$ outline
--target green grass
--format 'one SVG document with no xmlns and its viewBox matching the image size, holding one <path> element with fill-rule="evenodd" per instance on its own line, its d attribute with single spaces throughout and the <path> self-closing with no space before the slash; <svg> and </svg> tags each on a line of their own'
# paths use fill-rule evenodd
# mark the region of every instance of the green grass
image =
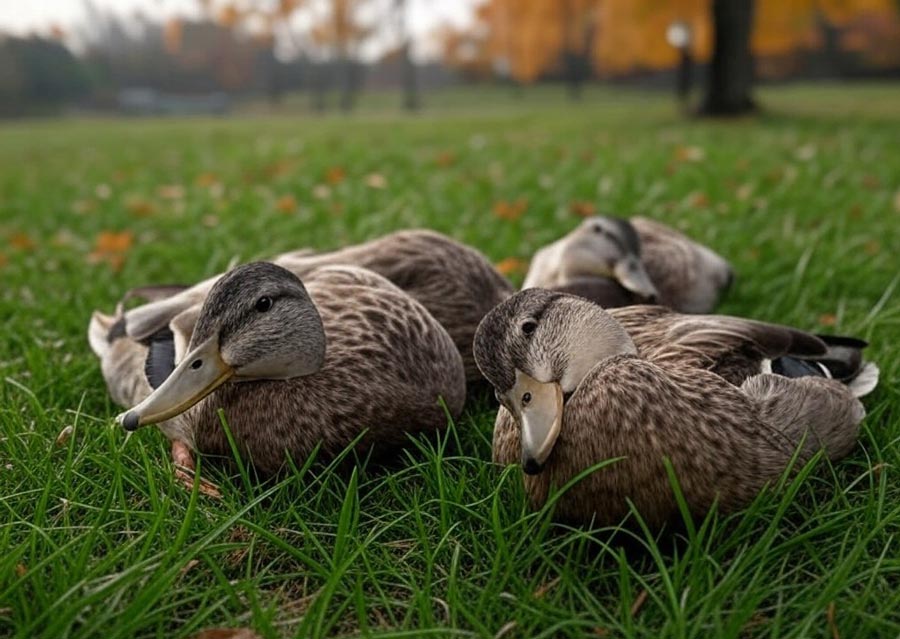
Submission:
<svg viewBox="0 0 900 639">
<path fill-rule="evenodd" d="M 737 122 L 686 122 L 660 97 L 598 91 L 574 108 L 546 92 L 479 93 L 476 100 L 430 98 L 440 109 L 409 119 L 378 112 L 356 117 L 162 121 L 14 122 L 0 127 L 0 588 L 0 633 L 24 637 L 184 637 L 216 624 L 250 626 L 266 637 L 382 636 L 635 637 L 896 637 L 900 634 L 900 306 L 897 292 L 900 243 L 900 88 L 874 87 L 789 88 L 762 93 L 768 115 Z M 527 257 L 575 224 L 572 201 L 587 201 L 608 212 L 647 214 L 680 227 L 733 260 L 740 278 L 721 311 L 867 338 L 882 372 L 882 386 L 865 401 L 869 412 L 854 454 L 833 466 L 821 460 L 779 493 L 763 495 L 744 513 L 700 522 L 678 543 L 660 543 L 639 532 L 624 549 L 608 530 L 568 529 L 527 508 L 518 471 L 489 464 L 493 404 L 478 397 L 445 437 L 418 440 L 391 469 L 364 463 L 349 473 L 314 466 L 298 470 L 278 485 L 254 488 L 219 476 L 225 497 L 217 502 L 174 484 L 165 439 L 151 428 L 129 437 L 111 421 L 115 414 L 84 333 L 93 308 L 110 311 L 124 289 L 148 283 L 189 282 L 225 268 L 233 258 L 247 260 L 302 246 L 335 247 L 406 227 L 429 226 L 472 244 L 495 260 Z M 134 239 L 119 270 L 87 259 L 102 231 L 132 231 Z M 496 201 L 527 199 L 527 209 L 518 221 L 499 220 L 491 211 Z M 321 197 L 329 168 L 338 166 L 346 176 Z M 388 187 L 375 190 L 364 183 L 368 174 L 381 173 Z M 64 446 L 53 443 L 65 425 L 75 430 Z"/>
</svg>

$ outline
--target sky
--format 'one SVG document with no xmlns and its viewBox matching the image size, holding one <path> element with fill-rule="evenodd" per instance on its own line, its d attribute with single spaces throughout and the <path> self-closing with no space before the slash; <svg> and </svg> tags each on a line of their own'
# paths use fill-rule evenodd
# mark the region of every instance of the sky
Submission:
<svg viewBox="0 0 900 639">
<path fill-rule="evenodd" d="M 0 0 L 0 32 L 10 32 L 21 35 L 36 31 L 45 33 L 54 25 L 64 28 L 84 24 L 86 0 Z M 409 0 L 409 28 L 417 44 L 417 57 L 431 57 L 424 37 L 436 27 L 447 22 L 459 26 L 467 23 L 478 0 Z M 188 17 L 198 15 L 198 0 L 91 0 L 93 4 L 105 10 L 109 9 L 126 18 L 138 11 L 152 18 L 161 19 L 176 15 Z"/>
</svg>

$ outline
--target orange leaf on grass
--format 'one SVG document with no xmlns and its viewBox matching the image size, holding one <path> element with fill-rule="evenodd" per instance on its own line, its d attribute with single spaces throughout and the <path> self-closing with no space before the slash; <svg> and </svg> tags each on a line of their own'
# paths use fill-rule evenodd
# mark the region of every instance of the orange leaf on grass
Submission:
<svg viewBox="0 0 900 639">
<path fill-rule="evenodd" d="M 20 251 L 33 251 L 36 247 L 35 242 L 26 233 L 20 232 L 15 232 L 9 238 L 9 245 L 13 248 Z"/>
<path fill-rule="evenodd" d="M 825 313 L 818 318 L 818 322 L 821 326 L 832 327 L 837 323 L 837 318 L 835 314 L 831 313 Z"/>
<path fill-rule="evenodd" d="M 125 204 L 126 209 L 133 215 L 139 217 L 147 217 L 153 215 L 156 211 L 156 205 L 151 201 L 141 197 L 136 196 L 128 199 Z"/>
<path fill-rule="evenodd" d="M 215 628 L 204 630 L 192 636 L 192 639 L 262 639 L 258 634 L 251 629 L 247 628 Z"/>
<path fill-rule="evenodd" d="M 288 194 L 280 197 L 275 203 L 275 207 L 279 212 L 287 214 L 295 212 L 297 208 L 297 199 L 292 195 Z"/>
<path fill-rule="evenodd" d="M 333 185 L 337 184 L 341 182 L 345 179 L 346 175 L 345 171 L 342 167 L 338 166 L 334 166 L 329 168 L 326 172 L 325 177 L 325 181 L 329 184 Z"/>
<path fill-rule="evenodd" d="M 528 262 L 515 257 L 508 257 L 495 264 L 495 268 L 503 275 L 524 274 L 527 270 Z"/>
<path fill-rule="evenodd" d="M 194 182 L 196 186 L 207 188 L 211 187 L 219 182 L 219 181 L 216 175 L 210 172 L 205 172 L 200 174 L 196 177 Z"/>
<path fill-rule="evenodd" d="M 493 213 L 501 219 L 509 221 L 514 221 L 520 218 L 527 208 L 528 204 L 528 200 L 520 198 L 513 201 L 500 200 L 495 203 L 492 209 Z"/>
<path fill-rule="evenodd" d="M 674 159 L 679 162 L 701 162 L 705 157 L 705 152 L 703 148 L 694 146 L 680 146 L 675 149 Z"/>
<path fill-rule="evenodd" d="M 570 203 L 569 208 L 570 212 L 575 215 L 581 217 L 591 217 L 597 214 L 597 207 L 593 202 L 585 200 L 575 200 Z"/>
<path fill-rule="evenodd" d="M 126 254 L 131 247 L 133 242 L 133 234 L 129 231 L 116 232 L 108 231 L 103 231 L 97 235 L 94 249 L 87 257 L 88 262 L 92 264 L 106 263 L 116 272 L 122 267 Z"/>
<path fill-rule="evenodd" d="M 455 164 L 456 160 L 456 154 L 451 151 L 444 151 L 437 154 L 435 158 L 435 164 L 442 168 L 446 168 Z"/>
<path fill-rule="evenodd" d="M 185 195 L 185 191 L 184 187 L 178 184 L 170 184 L 168 185 L 162 185 L 157 188 L 157 194 L 161 199 L 178 200 L 183 199 Z"/>
</svg>

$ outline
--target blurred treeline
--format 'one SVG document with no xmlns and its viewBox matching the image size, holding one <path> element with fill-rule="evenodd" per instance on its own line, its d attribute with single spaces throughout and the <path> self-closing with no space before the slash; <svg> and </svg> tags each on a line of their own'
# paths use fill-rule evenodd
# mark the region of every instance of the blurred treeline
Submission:
<svg viewBox="0 0 900 639">
<path fill-rule="evenodd" d="M 668 83 L 687 55 L 702 68 L 715 49 L 716 10 L 742 4 L 753 57 L 753 75 L 758 78 L 815 77 L 842 78 L 881 76 L 896 77 L 900 74 L 900 0 L 481 0 L 466 27 L 442 26 L 414 43 L 408 29 L 409 0 L 198 0 L 198 13 L 192 18 L 138 14 L 123 18 L 86 1 L 83 25 L 57 25 L 43 33 L 22 37 L 0 35 L 0 116 L 52 112 L 70 105 L 86 108 L 125 108 L 152 105 L 155 96 L 219 95 L 228 100 L 259 97 L 277 103 L 285 94 L 306 91 L 311 108 L 352 108 L 364 88 L 400 88 L 407 108 L 417 108 L 422 87 L 459 82 L 506 82 L 522 85 L 540 82 L 566 82 L 575 98 L 585 83 L 618 78 L 650 84 Z M 687 29 L 688 43 L 677 50 L 665 35 L 675 22 Z M 435 61 L 426 65 L 413 63 L 412 49 L 432 52 Z"/>
</svg>

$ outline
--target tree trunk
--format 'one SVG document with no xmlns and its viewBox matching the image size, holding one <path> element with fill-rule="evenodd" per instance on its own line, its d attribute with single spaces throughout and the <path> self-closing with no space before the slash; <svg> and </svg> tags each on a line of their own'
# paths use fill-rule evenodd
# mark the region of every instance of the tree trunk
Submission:
<svg viewBox="0 0 900 639">
<path fill-rule="evenodd" d="M 754 9 L 754 0 L 712 0 L 712 14 L 714 29 L 714 43 L 712 59 L 709 67 L 706 96 L 701 112 L 706 115 L 721 116 L 741 115 L 755 110 L 756 106 L 752 96 L 753 62 L 750 46 Z"/>
</svg>

